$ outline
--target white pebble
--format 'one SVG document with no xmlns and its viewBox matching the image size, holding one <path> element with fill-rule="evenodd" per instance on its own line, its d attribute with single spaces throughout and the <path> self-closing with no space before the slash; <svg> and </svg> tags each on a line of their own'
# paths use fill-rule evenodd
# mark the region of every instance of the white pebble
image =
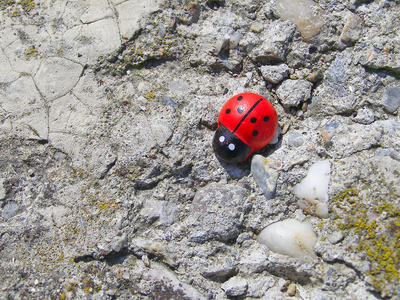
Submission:
<svg viewBox="0 0 400 300">
<path fill-rule="evenodd" d="M 123 245 L 127 242 L 127 236 L 125 232 L 115 243 L 113 246 L 113 250 L 117 252 L 118 252 L 122 249 Z"/>
<path fill-rule="evenodd" d="M 298 258 L 306 262 L 310 262 L 315 258 L 315 254 L 313 248 L 317 240 L 317 237 L 312 228 L 312 225 L 307 221 L 301 222 L 294 219 L 289 219 L 274 223 L 266 227 L 260 234 L 257 240 L 260 243 L 266 245 L 268 249 L 276 253 L 287 255 L 294 258 Z"/>
<path fill-rule="evenodd" d="M 322 218 L 326 218 L 329 216 L 328 207 L 328 188 L 330 177 L 330 162 L 326 160 L 324 161 L 320 161 L 311 166 L 306 177 L 298 184 L 294 188 L 294 194 L 302 200 L 305 200 L 314 207 L 316 215 Z M 299 206 L 304 209 L 306 209 L 303 202 L 299 200 Z"/>
</svg>

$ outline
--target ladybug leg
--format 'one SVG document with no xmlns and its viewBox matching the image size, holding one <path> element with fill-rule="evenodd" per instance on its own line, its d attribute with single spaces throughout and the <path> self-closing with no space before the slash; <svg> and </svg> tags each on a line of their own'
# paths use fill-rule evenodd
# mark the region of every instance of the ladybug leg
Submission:
<svg viewBox="0 0 400 300">
<path fill-rule="evenodd" d="M 238 163 L 246 159 L 251 152 L 252 148 L 239 139 L 237 136 L 230 131 L 223 125 L 220 122 L 218 128 L 214 136 L 212 144 L 215 152 L 218 157 L 228 163 Z"/>
</svg>

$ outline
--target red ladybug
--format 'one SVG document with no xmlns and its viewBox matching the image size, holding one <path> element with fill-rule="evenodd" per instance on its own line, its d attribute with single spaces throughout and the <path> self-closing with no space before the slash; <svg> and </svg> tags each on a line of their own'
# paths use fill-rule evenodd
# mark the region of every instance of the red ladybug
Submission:
<svg viewBox="0 0 400 300">
<path fill-rule="evenodd" d="M 222 108 L 218 120 L 218 127 L 215 133 L 212 144 L 216 155 L 227 163 L 236 163 L 241 162 L 248 158 L 253 152 L 266 146 L 274 137 L 277 131 L 278 125 L 278 119 L 277 114 L 271 103 L 265 98 L 257 94 L 251 93 L 240 93 L 227 101 Z"/>
</svg>

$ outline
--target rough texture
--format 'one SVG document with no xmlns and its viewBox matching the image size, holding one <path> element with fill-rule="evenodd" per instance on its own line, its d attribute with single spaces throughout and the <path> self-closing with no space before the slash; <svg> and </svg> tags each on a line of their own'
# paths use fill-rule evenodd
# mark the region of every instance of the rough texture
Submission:
<svg viewBox="0 0 400 300">
<path fill-rule="evenodd" d="M 311 95 L 312 83 L 306 80 L 296 80 L 288 79 L 283 82 L 279 87 L 276 92 L 277 96 L 281 101 L 282 105 L 286 108 L 299 106 L 299 104 L 308 100 Z"/>
<path fill-rule="evenodd" d="M 398 1 L 375 0 L 277 1 L 244 0 L 220 1 L 137 0 L 55 1 L 34 0 L 14 1 L 0 0 L 0 299 L 217 299 L 238 298 L 285 299 L 293 294 L 296 299 L 355 299 L 399 298 L 400 138 L 399 118 L 400 26 L 400 6 Z M 277 186 L 267 201 L 261 188 L 251 173 L 251 159 L 239 165 L 226 165 L 217 160 L 210 145 L 220 108 L 231 97 L 243 91 L 258 93 L 268 98 L 277 110 L 281 129 L 276 141 L 256 153 L 268 159 Z M 317 236 L 315 264 L 305 264 L 299 259 L 272 252 L 255 239 L 270 224 L 288 219 L 308 220 Z M 329 218 L 322 220 L 299 208 L 293 190 L 314 163 L 326 159 L 332 165 L 328 190 Z M 262 183 L 271 174 L 260 171 Z"/>
</svg>

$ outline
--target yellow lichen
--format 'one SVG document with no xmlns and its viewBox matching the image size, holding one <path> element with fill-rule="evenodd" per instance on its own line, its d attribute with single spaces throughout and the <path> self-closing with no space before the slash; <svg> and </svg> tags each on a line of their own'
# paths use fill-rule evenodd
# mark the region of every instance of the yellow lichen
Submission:
<svg viewBox="0 0 400 300">
<path fill-rule="evenodd" d="M 38 56 L 38 50 L 34 47 L 36 46 L 30 46 L 26 52 L 25 53 L 25 59 L 28 60 L 31 58 L 34 58 Z"/>
<path fill-rule="evenodd" d="M 395 207 L 386 197 L 376 197 L 367 201 L 372 204 L 369 207 L 363 204 L 363 200 L 355 189 L 349 188 L 335 196 L 332 202 L 331 210 L 337 217 L 331 224 L 331 230 L 341 230 L 349 234 L 354 234 L 359 236 L 359 243 L 354 248 L 356 251 L 365 253 L 365 259 L 371 262 L 371 267 L 367 275 L 371 275 L 370 282 L 377 291 L 383 291 L 388 283 L 395 283 L 399 281 L 400 257 L 400 244 L 398 241 L 400 237 L 400 209 Z M 382 215 L 384 218 L 377 218 Z"/>
<path fill-rule="evenodd" d="M 33 9 L 35 5 L 33 1 L 34 0 L 22 0 L 20 3 L 22 7 L 24 10 L 24 11 L 28 12 L 32 10 Z"/>
</svg>

